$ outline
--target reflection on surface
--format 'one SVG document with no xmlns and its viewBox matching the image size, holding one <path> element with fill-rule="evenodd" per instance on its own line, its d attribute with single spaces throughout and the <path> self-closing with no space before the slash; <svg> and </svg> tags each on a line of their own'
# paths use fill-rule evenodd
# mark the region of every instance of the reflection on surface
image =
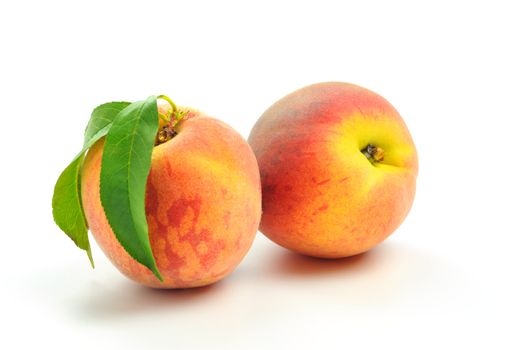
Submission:
<svg viewBox="0 0 527 350">
<path fill-rule="evenodd" d="M 321 310 L 355 308 L 364 308 L 370 311 L 403 306 L 405 310 L 420 304 L 439 305 L 446 298 L 457 298 L 462 285 L 460 271 L 438 258 L 409 245 L 388 241 L 371 251 L 354 257 L 332 260 L 305 257 L 288 251 L 260 236 L 246 258 L 235 272 L 227 278 L 211 286 L 182 290 L 156 290 L 143 287 L 120 276 L 108 263 L 99 270 L 78 274 L 80 267 L 65 267 L 50 271 L 39 271 L 38 276 L 31 279 L 31 289 L 40 290 L 38 304 L 48 304 L 56 313 L 60 310 L 71 318 L 92 324 L 114 320 L 142 323 L 151 318 L 182 322 L 215 322 L 220 328 L 232 323 L 242 323 L 256 314 L 262 317 L 274 318 L 281 314 L 304 312 L 305 307 L 316 305 Z"/>
<path fill-rule="evenodd" d="M 438 299 L 447 298 L 461 279 L 460 272 L 439 258 L 428 254 L 408 245 L 388 241 L 368 252 L 352 257 L 340 259 L 323 259 L 308 257 L 293 253 L 275 246 L 269 246 L 265 252 L 261 251 L 261 255 L 258 259 L 261 263 L 256 271 L 242 270 L 245 275 L 239 277 L 251 278 L 261 280 L 268 285 L 274 285 L 273 292 L 293 297 L 311 299 L 324 294 L 329 299 L 353 305 L 388 304 L 399 302 L 413 302 L 419 299 Z"/>
<path fill-rule="evenodd" d="M 190 289 L 174 290 L 169 290 L 153 289 L 139 285 L 129 281 L 124 281 L 121 283 L 116 283 L 112 286 L 104 286 L 94 282 L 89 288 L 90 292 L 85 294 L 85 300 L 80 300 L 78 305 L 87 316 L 99 317 L 100 316 L 111 316 L 115 317 L 160 310 L 168 306 L 175 308 L 180 307 L 188 307 L 194 303 L 202 304 L 207 300 L 212 298 L 219 293 L 223 285 L 222 283 L 218 283 L 208 286 Z"/>
<path fill-rule="evenodd" d="M 330 274 L 348 271 L 350 272 L 354 270 L 364 268 L 368 265 L 372 264 L 379 252 L 373 251 L 346 258 L 336 259 L 323 259 L 310 257 L 301 255 L 287 251 L 276 253 L 272 266 L 271 273 L 280 276 L 285 276 L 290 275 L 291 277 L 300 276 L 311 276 L 316 277 L 317 275 Z"/>
</svg>

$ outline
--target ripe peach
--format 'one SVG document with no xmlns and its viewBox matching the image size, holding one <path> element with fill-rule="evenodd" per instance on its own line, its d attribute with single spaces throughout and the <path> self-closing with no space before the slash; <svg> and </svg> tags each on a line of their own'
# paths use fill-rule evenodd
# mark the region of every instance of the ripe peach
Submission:
<svg viewBox="0 0 527 350">
<path fill-rule="evenodd" d="M 403 221 L 410 209 L 414 198 L 418 166 L 417 153 L 410 134 L 402 118 L 390 103 L 375 93 L 355 85 L 344 83 L 320 83 L 303 88 L 281 99 L 265 111 L 252 130 L 249 140 L 258 160 L 262 180 L 263 202 L 263 214 L 260 230 L 275 242 L 294 251 L 311 256 L 329 258 L 346 257 L 369 250 L 390 235 Z"/>
<path fill-rule="evenodd" d="M 81 187 L 84 209 L 89 227 L 97 243 L 115 266 L 126 276 L 145 285 L 158 288 L 177 288 L 196 287 L 210 284 L 226 276 L 238 265 L 249 249 L 254 239 L 261 215 L 261 194 L 259 174 L 256 159 L 249 146 L 238 133 L 224 123 L 190 109 L 184 120 L 177 124 L 175 137 L 154 147 L 151 168 L 147 183 L 145 204 L 149 231 L 149 239 L 158 268 L 164 279 L 161 283 L 151 271 L 133 259 L 118 242 L 106 218 L 100 199 L 99 191 L 101 164 L 104 141 L 98 142 L 87 154 L 81 174 Z M 168 105 L 159 105 L 160 112 L 166 112 Z"/>
</svg>

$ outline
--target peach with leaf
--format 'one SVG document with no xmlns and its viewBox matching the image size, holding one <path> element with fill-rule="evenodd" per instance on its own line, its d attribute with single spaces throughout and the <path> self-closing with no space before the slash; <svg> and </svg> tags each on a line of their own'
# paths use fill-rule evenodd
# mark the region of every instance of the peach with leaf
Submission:
<svg viewBox="0 0 527 350">
<path fill-rule="evenodd" d="M 202 286 L 216 282 L 230 273 L 240 263 L 252 244 L 261 217 L 261 196 L 259 174 L 255 157 L 251 149 L 239 134 L 226 124 L 191 108 L 178 107 L 165 95 L 134 103 L 106 104 L 95 109 L 88 127 L 84 149 L 68 173 L 61 175 L 56 187 L 53 203 L 55 221 L 82 248 L 90 252 L 86 229 L 89 228 L 98 244 L 109 259 L 123 274 L 144 285 L 159 288 L 181 288 Z M 76 213 L 68 213 L 67 206 L 73 203 Z"/>
</svg>

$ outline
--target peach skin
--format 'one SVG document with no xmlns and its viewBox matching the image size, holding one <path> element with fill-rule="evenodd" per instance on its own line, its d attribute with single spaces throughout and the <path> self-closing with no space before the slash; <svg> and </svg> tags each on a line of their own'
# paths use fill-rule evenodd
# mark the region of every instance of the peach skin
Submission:
<svg viewBox="0 0 527 350">
<path fill-rule="evenodd" d="M 114 265 L 125 275 L 133 280 L 145 285 L 158 288 L 182 288 L 203 286 L 215 282 L 229 274 L 241 261 L 249 249 L 254 239 L 261 215 L 261 194 L 259 173 L 255 157 L 249 146 L 238 133 L 224 123 L 192 110 L 186 110 L 186 117 L 176 125 L 175 135 L 158 134 L 158 145 L 154 147 L 151 168 L 147 183 L 145 203 L 150 242 L 157 265 L 164 279 L 162 283 L 148 269 L 133 259 L 118 242 L 109 225 L 100 201 L 99 191 L 101 164 L 104 141 L 99 141 L 87 154 L 81 173 L 81 187 L 84 209 L 88 223 L 95 240 Z M 159 105 L 160 113 L 167 109 L 167 105 Z"/>
<path fill-rule="evenodd" d="M 409 132 L 401 116 L 389 102 L 372 91 L 348 83 L 331 82 L 312 85 L 292 93 L 277 102 L 264 112 L 252 129 L 249 140 L 259 163 L 263 195 L 263 214 L 260 229 L 267 237 L 282 246 L 299 253 L 316 257 L 331 258 L 347 257 L 367 251 L 384 240 L 403 222 L 411 207 L 415 193 L 418 168 L 417 152 Z"/>
</svg>

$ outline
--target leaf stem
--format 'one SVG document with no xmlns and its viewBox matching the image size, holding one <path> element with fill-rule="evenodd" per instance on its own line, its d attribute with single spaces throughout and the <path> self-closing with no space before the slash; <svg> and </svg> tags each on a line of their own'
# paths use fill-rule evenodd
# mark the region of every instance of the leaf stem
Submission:
<svg viewBox="0 0 527 350">
<path fill-rule="evenodd" d="M 173 110 L 173 112 L 177 111 L 177 107 L 176 105 L 168 96 L 164 95 L 160 95 L 156 98 L 161 99 L 162 99 L 168 102 L 171 106 Z"/>
<path fill-rule="evenodd" d="M 164 120 L 167 124 L 168 123 L 170 122 L 170 118 L 166 115 L 161 113 L 158 113 L 159 117 Z M 172 114 L 171 112 L 170 114 Z"/>
</svg>

